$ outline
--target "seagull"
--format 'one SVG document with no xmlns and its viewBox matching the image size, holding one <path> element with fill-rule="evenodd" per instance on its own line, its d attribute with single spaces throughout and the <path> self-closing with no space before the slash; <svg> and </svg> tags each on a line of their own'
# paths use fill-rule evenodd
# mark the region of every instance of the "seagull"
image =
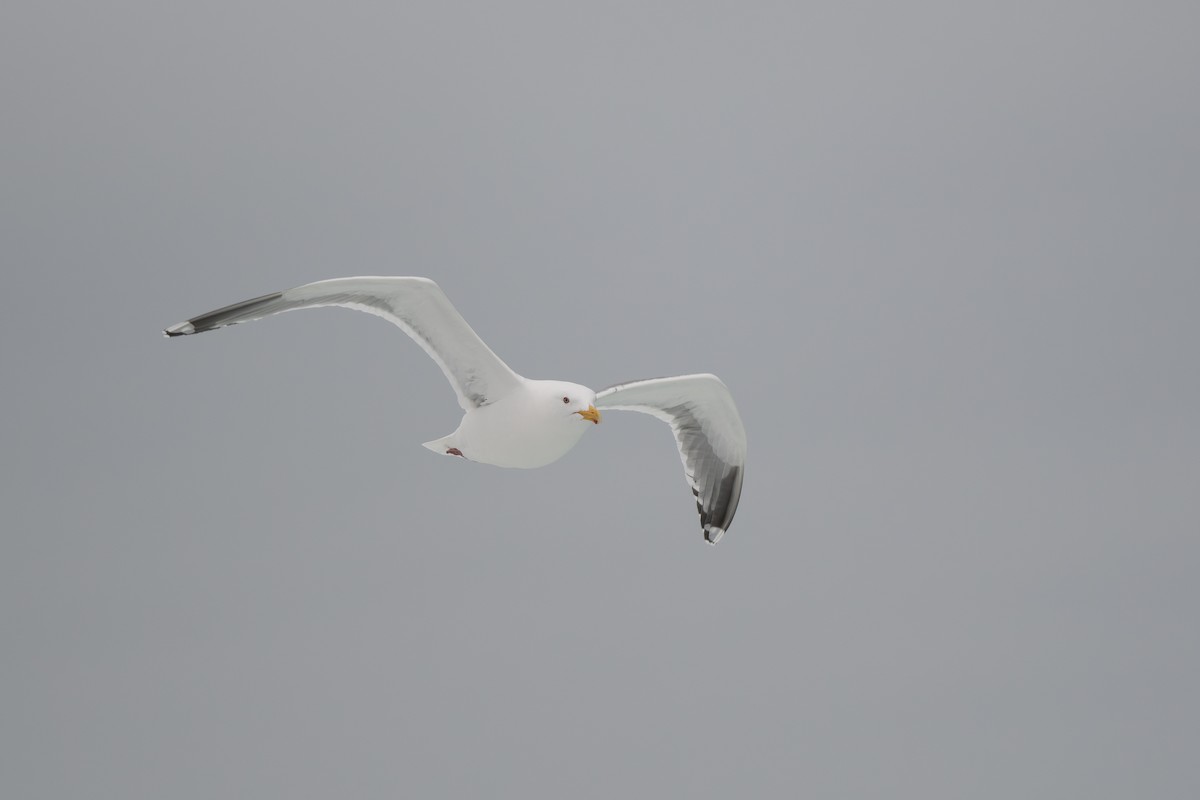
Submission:
<svg viewBox="0 0 1200 800">
<path fill-rule="evenodd" d="M 536 468 L 555 462 L 575 446 L 587 429 L 602 422 L 601 410 L 622 410 L 646 413 L 667 423 L 673 432 L 690 489 L 695 497 L 705 540 L 714 545 L 728 530 L 741 496 L 747 440 L 742 422 L 727 386 L 713 374 L 694 374 L 630 381 L 597 391 L 573 382 L 528 379 L 511 370 L 477 335 L 434 281 L 421 277 L 349 277 L 315 282 L 236 303 L 192 318 L 163 330 L 166 337 L 191 335 L 294 310 L 330 306 L 344 307 L 382 317 L 404 331 L 436 362 L 452 386 L 464 414 L 456 431 L 423 445 L 434 452 L 499 467 Z"/>
</svg>

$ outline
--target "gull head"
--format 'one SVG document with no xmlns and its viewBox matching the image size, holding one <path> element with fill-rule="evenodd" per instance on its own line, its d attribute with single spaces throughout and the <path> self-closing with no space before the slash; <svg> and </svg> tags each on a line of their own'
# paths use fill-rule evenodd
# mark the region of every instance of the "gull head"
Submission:
<svg viewBox="0 0 1200 800">
<path fill-rule="evenodd" d="M 537 381 L 539 398 L 548 412 L 574 425 L 582 421 L 600 424 L 601 416 L 595 405 L 595 392 L 584 385 L 560 381 Z"/>
</svg>

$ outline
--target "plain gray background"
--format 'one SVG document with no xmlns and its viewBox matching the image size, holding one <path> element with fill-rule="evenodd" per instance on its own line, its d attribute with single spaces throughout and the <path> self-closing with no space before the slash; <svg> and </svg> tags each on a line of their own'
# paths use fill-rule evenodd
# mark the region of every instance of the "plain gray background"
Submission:
<svg viewBox="0 0 1200 800">
<path fill-rule="evenodd" d="M 1192 798 L 1200 794 L 1199 588 L 1200 97 L 1195 3 L 37 3 L 16 1 L 0 11 L 3 451 L 0 605 L 0 793 L 9 798 L 586 797 Z M 419 443 L 452 431 L 460 414 L 436 366 L 396 329 L 365 315 L 323 309 L 171 342 L 160 328 L 229 302 L 325 277 L 410 273 L 436 278 L 483 338 L 520 373 L 605 385 L 630 378 L 716 371 L 735 392 L 751 441 L 741 512 L 718 548 L 705 546 L 668 429 L 647 416 L 613 413 L 559 464 L 536 472 L 508 471 L 432 456 Z"/>
</svg>

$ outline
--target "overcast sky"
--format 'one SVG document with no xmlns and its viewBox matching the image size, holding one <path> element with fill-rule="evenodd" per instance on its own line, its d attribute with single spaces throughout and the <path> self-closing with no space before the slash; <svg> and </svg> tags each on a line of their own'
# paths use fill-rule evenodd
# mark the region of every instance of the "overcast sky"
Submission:
<svg viewBox="0 0 1200 800">
<path fill-rule="evenodd" d="M 1200 54 L 1196 3 L 604 3 L 16 2 L 0 11 L 0 385 L 0 795 L 13 798 L 597 797 L 1192 798 L 1200 795 L 1200 455 Z M 407 273 L 435 278 L 483 338 L 519 373 L 605 386 L 626 379 L 711 370 L 731 387 L 750 436 L 743 504 L 720 546 L 706 547 L 668 429 L 650 417 L 612 412 L 562 462 L 538 471 L 508 471 L 432 455 L 419 444 L 455 429 L 460 411 L 436 366 L 404 335 L 377 319 L 336 309 L 304 312 L 188 339 L 164 340 L 161 328 L 217 306 L 324 277 Z"/>
</svg>

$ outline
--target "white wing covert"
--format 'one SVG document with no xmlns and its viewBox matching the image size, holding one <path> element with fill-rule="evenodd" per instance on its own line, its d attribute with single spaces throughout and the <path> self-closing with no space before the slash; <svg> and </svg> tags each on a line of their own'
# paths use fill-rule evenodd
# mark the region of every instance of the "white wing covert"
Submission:
<svg viewBox="0 0 1200 800">
<path fill-rule="evenodd" d="M 434 281 L 419 277 L 350 277 L 316 282 L 237 303 L 193 318 L 166 329 L 166 336 L 189 335 L 245 322 L 288 311 L 326 306 L 340 306 L 379 316 L 398 326 L 421 346 L 439 366 L 451 384 L 464 411 L 486 405 L 499 399 L 520 385 L 522 378 L 510 369 L 477 335 Z"/>
<path fill-rule="evenodd" d="M 652 415 L 668 423 L 675 437 L 688 482 L 696 499 L 705 539 L 714 545 L 730 526 L 740 498 L 746 454 L 746 437 L 743 425 L 731 395 L 723 382 L 712 374 L 696 374 L 628 382 L 607 388 L 596 394 L 596 406 L 602 410 L 630 410 Z"/>
</svg>

